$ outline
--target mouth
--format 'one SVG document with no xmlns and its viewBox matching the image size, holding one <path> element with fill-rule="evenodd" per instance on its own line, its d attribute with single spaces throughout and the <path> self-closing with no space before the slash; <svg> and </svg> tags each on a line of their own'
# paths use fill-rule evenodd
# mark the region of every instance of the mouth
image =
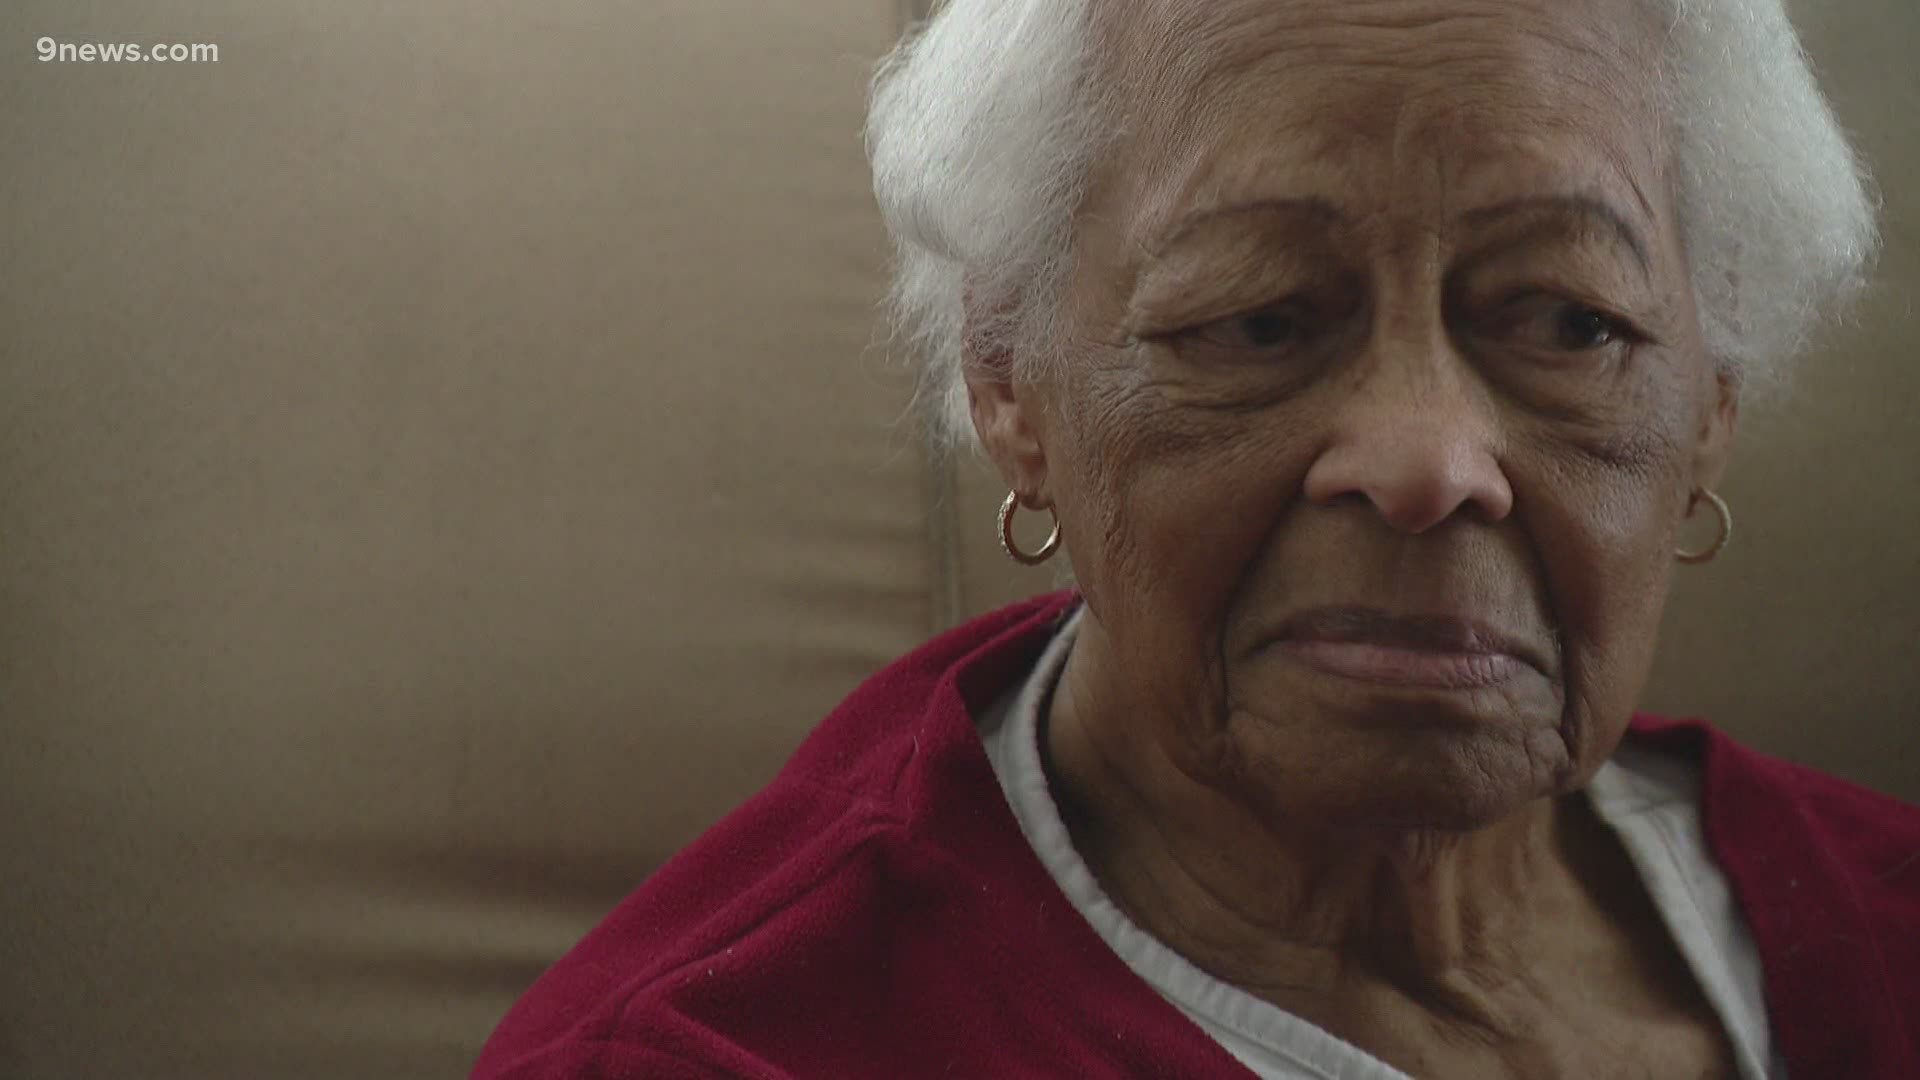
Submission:
<svg viewBox="0 0 1920 1080">
<path fill-rule="evenodd" d="M 1395 616 L 1374 608 L 1350 607 L 1317 608 L 1292 617 L 1282 626 L 1276 646 L 1306 665 L 1327 674 L 1356 681 L 1391 686 L 1447 690 L 1481 689 L 1504 683 L 1528 671 L 1547 672 L 1537 652 L 1518 639 L 1473 619 L 1448 615 Z"/>
</svg>

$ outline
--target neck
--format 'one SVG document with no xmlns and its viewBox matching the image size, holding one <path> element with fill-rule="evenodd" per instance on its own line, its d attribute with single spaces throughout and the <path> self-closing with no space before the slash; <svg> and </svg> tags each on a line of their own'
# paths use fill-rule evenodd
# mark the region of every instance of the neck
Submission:
<svg viewBox="0 0 1920 1080">
<path fill-rule="evenodd" d="M 1078 644 L 1045 716 L 1043 747 L 1052 788 L 1077 849 L 1109 895 L 1136 924 L 1211 974 L 1310 1018 L 1351 993 L 1375 994 L 1384 989 L 1454 1021 L 1501 1030 L 1500 988 L 1528 980 L 1539 957 L 1533 928 L 1558 925 L 1583 907 L 1569 854 L 1588 828 L 1571 805 L 1543 798 L 1480 830 L 1454 831 L 1289 817 L 1182 771 L 1135 717 L 1108 699 Z"/>
</svg>

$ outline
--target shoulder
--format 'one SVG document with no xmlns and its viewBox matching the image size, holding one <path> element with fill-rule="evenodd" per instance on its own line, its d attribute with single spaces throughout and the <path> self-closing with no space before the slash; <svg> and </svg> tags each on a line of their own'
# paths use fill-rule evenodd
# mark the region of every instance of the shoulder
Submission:
<svg viewBox="0 0 1920 1080">
<path fill-rule="evenodd" d="M 1692 759 L 1702 774 L 1703 812 L 1730 826 L 1735 818 L 1786 819 L 1810 832 L 1854 867 L 1888 883 L 1904 880 L 1908 886 L 1920 891 L 1920 807 L 1819 770 L 1750 748 L 1713 726 L 1699 719 L 1677 719 L 1642 714 L 1634 719 L 1629 738 Z"/>
<path fill-rule="evenodd" d="M 772 964 L 817 961 L 820 947 L 877 906 L 876 868 L 888 860 L 887 849 L 901 844 L 902 830 L 884 806 L 785 775 L 673 857 L 554 964 L 518 1001 L 493 1033 L 472 1076 L 502 1080 L 587 1075 L 615 1077 L 739 1075 L 720 1064 L 737 1050 L 701 1028 L 700 1016 L 714 1008 L 714 993 L 739 993 L 748 982 L 764 986 Z"/>
<path fill-rule="evenodd" d="M 1891 956 L 1890 976 L 1909 984 L 1906 1003 L 1920 1010 L 1920 808 L 1821 771 L 1746 747 L 1703 721 L 1637 716 L 1630 735 L 1642 743 L 1692 758 L 1699 768 L 1701 821 L 1715 857 L 1728 876 L 1766 950 L 1768 936 L 1777 932 L 1788 949 L 1804 949 L 1810 933 L 1838 939 L 1853 936 L 1870 945 L 1877 965 Z"/>
<path fill-rule="evenodd" d="M 940 634 L 870 677 L 836 708 L 796 754 L 788 770 L 843 779 L 861 750 L 913 726 L 953 729 L 966 723 L 1027 674 L 1059 625 L 1078 603 L 1076 593 L 1065 591 L 1038 596 L 980 616 Z"/>
<path fill-rule="evenodd" d="M 938 637 L 869 678 L 812 733 L 770 785 L 670 860 L 542 977 L 519 1001 L 491 1038 L 473 1076 L 517 1080 L 575 1075 L 660 1076 L 736 1075 L 752 1070 L 753 1046 L 801 1047 L 834 1020 L 884 1011 L 889 969 L 899 966 L 904 940 L 938 941 L 924 930 L 939 925 L 951 939 L 956 964 L 992 930 L 976 910 L 952 911 L 952 897 L 1014 891 L 1024 850 L 1012 817 L 986 812 L 1000 792 L 971 723 L 972 711 L 1020 679 L 1072 598 L 1057 593 L 992 613 Z"/>
<path fill-rule="evenodd" d="M 1631 737 L 1660 749 L 1693 758 L 1700 769 L 1700 809 L 1704 832 L 1748 923 L 1762 963 L 1769 1014 L 1778 1045 L 1795 1075 L 1912 1076 L 1920 1066 L 1907 1034 L 1920 1019 L 1920 810 L 1890 796 L 1748 748 L 1699 721 L 1636 717 Z"/>
</svg>

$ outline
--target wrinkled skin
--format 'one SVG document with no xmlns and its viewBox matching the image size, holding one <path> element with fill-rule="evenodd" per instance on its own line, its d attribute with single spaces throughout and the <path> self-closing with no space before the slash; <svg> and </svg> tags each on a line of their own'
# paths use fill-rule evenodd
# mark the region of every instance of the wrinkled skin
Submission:
<svg viewBox="0 0 1920 1080">
<path fill-rule="evenodd" d="M 1701 1006 L 1614 843 L 1572 797 L 1615 749 L 1644 686 L 1690 493 L 1718 483 L 1734 427 L 1738 390 L 1703 348 L 1675 211 L 1667 144 L 1655 108 L 1657 24 L 1631 0 L 1111 0 L 1097 18 L 1105 74 L 1120 81 L 1123 136 L 1103 159 L 1079 215 L 1057 375 L 1012 380 L 1009 356 L 970 356 L 974 421 L 991 458 L 1028 505 L 1055 509 L 1089 610 L 1051 713 L 1047 742 L 1058 799 L 1087 861 L 1134 918 L 1215 974 L 1262 993 L 1405 1066 L 1435 1075 L 1556 1072 L 1581 1038 L 1532 1013 L 1578 1014 L 1544 989 L 1573 952 L 1621 960 L 1602 992 L 1698 1018 Z M 1371 616 L 1470 620 L 1500 645 L 1490 656 L 1449 656 L 1449 678 L 1397 671 L 1407 655 L 1338 641 L 1356 607 Z M 1660 1050 L 1717 1062 L 1724 1044 L 1698 1031 Z M 1579 1029 L 1631 1040 L 1642 1034 L 1600 1016 Z M 1450 1056 L 1448 1030 L 1500 1051 Z M 1555 919 L 1569 945 L 1535 938 L 1542 919 Z"/>
</svg>

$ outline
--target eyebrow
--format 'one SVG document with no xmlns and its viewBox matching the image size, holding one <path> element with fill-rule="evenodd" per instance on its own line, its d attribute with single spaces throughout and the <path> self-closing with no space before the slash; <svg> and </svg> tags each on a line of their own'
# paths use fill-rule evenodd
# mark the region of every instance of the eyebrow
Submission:
<svg viewBox="0 0 1920 1080">
<path fill-rule="evenodd" d="M 1629 219 L 1606 200 L 1586 194 L 1557 194 L 1515 198 L 1490 206 L 1473 210 L 1461 216 L 1462 222 L 1471 225 L 1482 224 L 1497 218 L 1530 212 L 1587 218 L 1605 225 L 1634 255 L 1643 272 L 1651 273 L 1651 261 L 1646 244 Z"/>
<path fill-rule="evenodd" d="M 1155 256 L 1188 238 L 1192 234 L 1219 220 L 1255 213 L 1284 214 L 1289 216 L 1310 218 L 1325 223 L 1341 223 L 1348 220 L 1348 216 L 1330 200 L 1319 196 L 1266 198 L 1228 203 L 1203 209 L 1182 217 L 1156 235 L 1148 250 Z"/>
<path fill-rule="evenodd" d="M 1486 224 L 1496 219 L 1524 213 L 1546 213 L 1586 218 L 1603 224 L 1633 253 L 1643 272 L 1651 273 L 1651 261 L 1646 244 L 1630 220 L 1606 200 L 1592 195 L 1575 193 L 1518 197 L 1466 212 L 1459 220 L 1470 226 Z M 1327 223 L 1345 223 L 1349 216 L 1326 197 L 1304 196 L 1241 201 L 1204 209 L 1183 217 L 1156 239 L 1148 250 L 1156 256 L 1204 227 L 1219 220 L 1254 213 L 1272 213 L 1308 218 Z"/>
</svg>

